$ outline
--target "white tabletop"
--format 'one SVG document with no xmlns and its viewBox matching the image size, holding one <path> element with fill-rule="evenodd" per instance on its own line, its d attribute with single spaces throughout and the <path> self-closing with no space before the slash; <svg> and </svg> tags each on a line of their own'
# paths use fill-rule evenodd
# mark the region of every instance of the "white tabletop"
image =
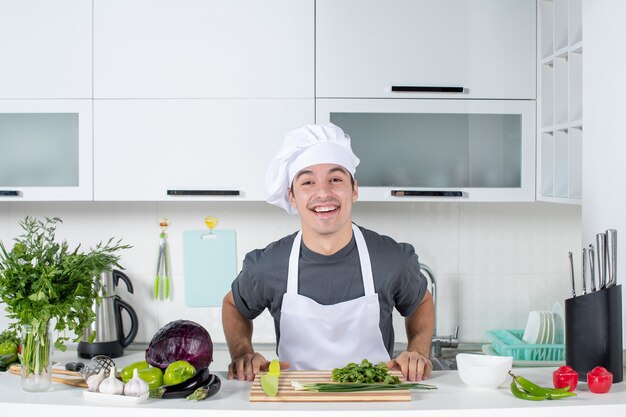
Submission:
<svg viewBox="0 0 626 417">
<path fill-rule="evenodd" d="M 215 351 L 215 361 L 210 368 L 222 379 L 222 388 L 218 394 L 207 400 L 196 402 L 183 399 L 150 399 L 137 404 L 102 403 L 83 398 L 83 389 L 53 382 L 50 391 L 39 393 L 29 393 L 21 389 L 19 376 L 0 372 L 0 401 L 3 415 L 90 416 L 137 416 L 137 412 L 149 412 L 151 416 L 193 415 L 214 416 L 292 416 L 296 410 L 299 416 L 327 416 L 339 414 L 354 416 L 388 416 L 415 415 L 418 410 L 420 416 L 459 416 L 461 410 L 463 416 L 527 416 L 532 412 L 532 417 L 563 415 L 570 417 L 582 416 L 587 417 L 592 413 L 611 413 L 603 415 L 623 415 L 626 411 L 626 383 L 614 384 L 609 394 L 594 394 L 589 392 L 584 382 L 577 389 L 578 396 L 562 400 L 536 402 L 520 400 L 512 396 L 507 384 L 496 390 L 469 388 L 461 382 L 456 371 L 435 371 L 427 382 L 439 388 L 433 391 L 413 391 L 411 402 L 393 403 L 249 403 L 248 398 L 251 383 L 227 380 L 225 370 L 229 355 L 224 351 Z M 554 368 L 515 368 L 515 372 L 541 385 L 551 386 L 551 374 Z M 135 351 L 115 360 L 118 367 L 143 359 L 143 352 Z M 85 361 L 72 352 L 55 353 L 54 359 L 62 363 L 73 361 Z"/>
</svg>

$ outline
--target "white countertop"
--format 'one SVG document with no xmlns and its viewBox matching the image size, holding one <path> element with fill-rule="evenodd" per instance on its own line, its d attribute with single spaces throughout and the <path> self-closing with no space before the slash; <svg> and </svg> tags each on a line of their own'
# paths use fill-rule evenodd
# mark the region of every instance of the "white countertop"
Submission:
<svg viewBox="0 0 626 417">
<path fill-rule="evenodd" d="M 151 416 L 162 416 L 183 415 L 224 416 L 260 416 L 293 415 L 296 410 L 299 416 L 320 416 L 340 414 L 354 416 L 374 416 L 415 415 L 418 410 L 420 416 L 458 416 L 462 409 L 462 416 L 520 416 L 527 417 L 531 412 L 533 417 L 563 415 L 570 417 L 582 416 L 587 417 L 592 413 L 602 413 L 607 416 L 626 413 L 626 383 L 614 384 L 609 394 L 593 394 L 588 391 L 584 382 L 576 389 L 579 396 L 562 400 L 537 402 L 520 400 L 513 397 L 507 385 L 495 390 L 469 388 L 462 383 L 455 371 L 435 371 L 427 382 L 436 385 L 439 389 L 432 391 L 413 391 L 411 402 L 393 403 L 249 403 L 248 398 L 251 383 L 227 380 L 225 371 L 229 353 L 223 350 L 216 350 L 211 368 L 222 380 L 222 388 L 218 394 L 207 400 L 196 402 L 183 399 L 172 399 L 164 400 L 150 399 L 138 404 L 104 404 L 83 398 L 82 389 L 54 382 L 47 393 L 29 393 L 21 389 L 19 376 L 0 372 L 0 401 L 3 415 L 88 416 L 134 416 L 149 411 Z M 554 368 L 515 368 L 516 373 L 544 386 L 551 386 L 551 374 Z M 124 357 L 114 359 L 118 367 L 143 359 L 143 351 L 129 351 Z M 73 352 L 60 353 L 55 352 L 53 359 L 62 363 L 73 361 L 88 361 L 77 357 Z"/>
</svg>

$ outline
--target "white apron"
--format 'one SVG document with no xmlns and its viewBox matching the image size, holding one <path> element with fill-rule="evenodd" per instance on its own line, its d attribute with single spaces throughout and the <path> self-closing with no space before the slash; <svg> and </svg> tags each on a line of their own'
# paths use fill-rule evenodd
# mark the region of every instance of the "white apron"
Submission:
<svg viewBox="0 0 626 417">
<path fill-rule="evenodd" d="M 283 297 L 280 320 L 280 337 L 278 352 L 280 360 L 289 362 L 292 370 L 312 369 L 325 370 L 344 366 L 351 362 L 360 363 L 364 358 L 375 364 L 389 361 L 390 357 L 385 347 L 379 326 L 380 312 L 378 297 L 374 290 L 374 284 L 369 254 L 364 238 L 358 226 L 352 225 L 359 255 L 365 293 L 363 297 L 331 305 L 322 305 L 307 297 L 298 294 L 298 269 L 302 231 L 298 232 L 293 244 L 289 261 L 287 291 Z"/>
</svg>

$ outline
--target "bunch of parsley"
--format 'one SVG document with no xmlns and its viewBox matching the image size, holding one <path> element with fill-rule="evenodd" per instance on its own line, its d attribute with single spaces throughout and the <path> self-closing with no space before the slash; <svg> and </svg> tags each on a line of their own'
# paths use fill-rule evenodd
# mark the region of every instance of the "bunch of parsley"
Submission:
<svg viewBox="0 0 626 417">
<path fill-rule="evenodd" d="M 66 240 L 59 244 L 55 240 L 56 224 L 62 221 L 57 217 L 47 218 L 43 221 L 28 216 L 19 223 L 24 230 L 24 234 L 14 239 L 15 244 L 9 252 L 0 240 L 0 300 L 5 303 L 8 318 L 13 320 L 9 327 L 18 332 L 21 326 L 28 325 L 39 328 L 54 322 L 54 329 L 60 332 L 54 343 L 55 349 L 66 350 L 64 343 L 70 340 L 65 331 L 69 330 L 76 335 L 75 341 L 80 341 L 84 330 L 95 320 L 95 313 L 92 309 L 94 301 L 100 302 L 98 283 L 95 277 L 104 271 L 113 267 L 121 268 L 118 263 L 119 257 L 115 252 L 131 247 L 111 238 L 105 245 L 101 242 L 93 249 L 87 253 L 80 252 L 80 245 L 71 251 Z"/>
<path fill-rule="evenodd" d="M 363 359 L 361 364 L 351 363 L 342 368 L 336 368 L 332 370 L 331 379 L 336 382 L 345 383 L 372 383 L 395 384 L 399 384 L 400 382 L 399 377 L 390 375 L 387 367 L 384 362 L 374 365 L 366 359 Z"/>
</svg>

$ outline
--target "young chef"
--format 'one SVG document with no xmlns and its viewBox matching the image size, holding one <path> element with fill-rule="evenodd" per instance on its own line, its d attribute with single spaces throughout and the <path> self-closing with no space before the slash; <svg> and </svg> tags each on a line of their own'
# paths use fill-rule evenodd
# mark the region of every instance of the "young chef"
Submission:
<svg viewBox="0 0 626 417">
<path fill-rule="evenodd" d="M 410 382 L 427 378 L 432 369 L 429 353 L 434 327 L 434 306 L 424 278 L 420 273 L 418 258 L 410 244 L 403 244 L 352 223 L 352 205 L 358 199 L 358 186 L 354 176 L 359 160 L 352 152 L 349 138 L 337 125 L 305 125 L 288 133 L 281 148 L 271 163 L 266 176 L 268 202 L 300 216 L 301 230 L 246 255 L 242 269 L 223 302 L 223 326 L 232 361 L 229 367 L 228 378 L 252 380 L 257 372 L 267 369 L 268 360 L 252 348 L 252 322 L 266 307 L 274 318 L 280 364 L 291 369 L 331 369 L 367 358 L 371 363 L 386 362 L 388 367 L 399 369 Z M 405 318 L 408 341 L 407 350 L 391 360 L 394 343 L 392 311 L 395 307 Z"/>
</svg>

